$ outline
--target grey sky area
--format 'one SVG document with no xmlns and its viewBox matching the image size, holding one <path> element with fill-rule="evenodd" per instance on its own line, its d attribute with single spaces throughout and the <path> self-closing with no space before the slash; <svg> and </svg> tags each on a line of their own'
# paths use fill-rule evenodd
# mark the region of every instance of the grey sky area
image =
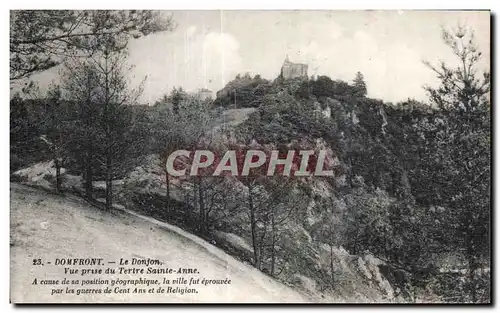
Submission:
<svg viewBox="0 0 500 313">
<path fill-rule="evenodd" d="M 436 63 L 442 60 L 452 65 L 456 61 L 449 48 L 445 46 L 441 38 L 441 28 L 456 27 L 460 22 L 475 30 L 479 49 L 483 52 L 482 67 L 488 68 L 490 59 L 490 12 L 428 11 L 387 11 L 383 12 L 369 11 L 177 11 L 172 14 L 178 26 L 173 32 L 160 33 L 131 41 L 130 46 L 130 61 L 135 67 L 130 74 L 131 84 L 135 85 L 147 76 L 144 93 L 141 99 L 142 103 L 152 103 L 175 86 L 181 86 L 191 92 L 204 87 L 216 92 L 239 73 L 261 74 L 264 78 L 273 79 L 277 77 L 286 53 L 292 62 L 308 63 L 310 75 L 327 75 L 334 79 L 352 81 L 356 72 L 360 71 L 364 74 L 368 89 L 368 96 L 394 102 L 404 100 L 410 97 L 425 101 L 426 96 L 422 86 L 426 84 L 435 85 L 437 81 L 434 74 L 421 61 L 426 60 Z M 53 81 L 57 81 L 57 68 L 47 72 L 34 75 L 33 79 L 39 81 L 42 90 Z"/>
</svg>

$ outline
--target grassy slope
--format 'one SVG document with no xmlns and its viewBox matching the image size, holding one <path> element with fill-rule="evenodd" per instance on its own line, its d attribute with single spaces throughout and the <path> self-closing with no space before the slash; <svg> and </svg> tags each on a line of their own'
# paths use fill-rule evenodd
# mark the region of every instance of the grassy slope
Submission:
<svg viewBox="0 0 500 313">
<path fill-rule="evenodd" d="M 225 253 L 195 236 L 184 232 L 176 227 L 124 211 L 105 212 L 90 206 L 84 201 L 72 196 L 63 197 L 32 188 L 11 183 L 11 302 L 45 302 L 198 302 L 303 302 L 309 300 L 304 296 L 277 282 L 248 265 L 241 263 Z M 47 265 L 41 267 L 32 265 L 32 258 L 42 258 L 45 262 L 53 260 L 57 257 L 73 258 L 78 257 L 101 257 L 106 260 L 117 261 L 121 258 L 157 258 L 171 268 L 186 267 L 197 267 L 202 276 L 211 279 L 223 279 L 227 277 L 232 280 L 232 286 L 199 287 L 199 294 L 158 294 L 124 295 L 118 294 L 102 295 L 50 295 L 51 286 L 30 285 L 34 278 L 42 279 L 61 278 L 64 272 L 63 266 Z M 108 279 L 115 277 L 123 279 L 144 277 L 148 275 L 110 275 Z M 170 275 L 173 279 L 179 275 Z"/>
</svg>

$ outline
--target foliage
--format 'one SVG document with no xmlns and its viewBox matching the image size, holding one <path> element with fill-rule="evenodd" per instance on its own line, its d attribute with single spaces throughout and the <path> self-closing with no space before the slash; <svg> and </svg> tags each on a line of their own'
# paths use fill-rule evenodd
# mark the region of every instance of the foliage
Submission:
<svg viewBox="0 0 500 313">
<path fill-rule="evenodd" d="M 221 90 L 217 92 L 217 96 L 214 105 L 218 106 L 235 108 L 256 107 L 259 105 L 259 99 L 265 94 L 266 94 L 270 87 L 270 82 L 257 75 L 253 78 L 247 73 L 242 76 L 238 74 L 235 79 L 231 81 Z"/>
<path fill-rule="evenodd" d="M 460 61 L 461 66 L 453 69 L 442 63 L 440 69 L 431 66 L 441 80 L 441 85 L 436 89 L 427 87 L 431 100 L 439 109 L 446 122 L 436 125 L 436 135 L 432 150 L 428 151 L 430 159 L 436 161 L 429 164 L 429 174 L 432 170 L 435 181 L 435 203 L 451 209 L 444 223 L 451 234 L 451 240 L 445 240 L 447 248 L 462 252 L 467 260 L 467 291 L 470 296 L 467 300 L 473 302 L 483 301 L 489 297 L 479 298 L 478 282 L 476 273 L 490 267 L 490 201 L 491 167 L 490 162 L 491 152 L 490 103 L 489 99 L 490 81 L 490 72 L 478 74 L 477 63 L 482 54 L 477 51 L 473 31 L 460 26 L 454 32 L 443 30 L 443 39 Z"/>
<path fill-rule="evenodd" d="M 155 32 L 171 30 L 173 26 L 172 17 L 164 17 L 159 13 L 151 11 L 133 10 L 126 11 L 54 10 L 13 10 L 10 14 L 10 80 L 26 77 L 36 72 L 42 71 L 58 65 L 68 56 L 78 56 L 87 57 L 95 50 L 95 46 L 102 38 L 111 36 L 125 46 L 128 38 L 135 38 Z"/>
<path fill-rule="evenodd" d="M 358 71 L 353 81 L 354 85 L 354 87 L 356 90 L 356 94 L 361 97 L 362 97 L 366 96 L 367 92 L 367 88 L 366 84 L 364 80 L 364 77 L 362 73 Z"/>
</svg>

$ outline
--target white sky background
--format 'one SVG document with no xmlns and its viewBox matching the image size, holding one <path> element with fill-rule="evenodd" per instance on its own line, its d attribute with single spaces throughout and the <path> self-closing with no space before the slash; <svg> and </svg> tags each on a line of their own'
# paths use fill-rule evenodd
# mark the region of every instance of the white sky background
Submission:
<svg viewBox="0 0 500 313">
<path fill-rule="evenodd" d="M 481 65 L 489 69 L 490 53 L 490 12 L 428 11 L 178 11 L 173 11 L 173 17 L 178 26 L 174 31 L 155 34 L 131 41 L 129 47 L 130 61 L 135 67 L 130 74 L 132 86 L 137 84 L 147 75 L 145 87 L 141 102 L 152 104 L 175 85 L 190 91 L 205 87 L 215 92 L 220 89 L 238 73 L 261 74 L 263 78 L 272 79 L 277 77 L 286 53 L 292 62 L 308 63 L 308 75 L 325 75 L 351 82 L 356 72 L 360 71 L 364 74 L 368 89 L 368 96 L 394 102 L 405 100 L 410 97 L 425 101 L 427 97 L 422 87 L 426 84 L 435 85 L 437 81 L 433 72 L 423 64 L 421 60 L 428 60 L 435 64 L 441 59 L 450 64 L 457 62 L 449 48 L 444 45 L 441 36 L 441 28 L 456 27 L 459 23 L 467 25 L 475 30 L 478 45 L 483 54 Z M 55 70 L 33 76 L 42 89 L 56 78 Z"/>
</svg>

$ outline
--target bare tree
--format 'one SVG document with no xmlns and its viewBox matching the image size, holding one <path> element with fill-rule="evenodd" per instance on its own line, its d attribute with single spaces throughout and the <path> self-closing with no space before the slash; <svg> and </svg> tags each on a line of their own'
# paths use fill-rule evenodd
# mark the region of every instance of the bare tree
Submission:
<svg viewBox="0 0 500 313">
<path fill-rule="evenodd" d="M 299 211 L 307 205 L 309 199 L 297 187 L 298 180 L 285 177 L 277 177 L 266 184 L 266 190 L 268 194 L 267 199 L 261 205 L 261 209 L 265 212 L 267 217 L 266 221 L 269 228 L 269 235 L 267 239 L 263 234 L 260 245 L 270 254 L 269 274 L 274 277 L 281 273 L 276 271 L 278 267 L 278 246 L 282 238 L 282 234 L 284 230 L 288 229 L 290 224 L 293 224 L 293 220 Z M 261 248 L 262 252 L 265 250 Z"/>
<path fill-rule="evenodd" d="M 165 105 L 157 105 L 153 132 L 157 141 L 155 145 L 155 149 L 160 155 L 161 162 L 165 172 L 165 179 L 167 191 L 167 210 L 169 210 L 170 192 L 171 187 L 170 176 L 166 167 L 166 161 L 169 155 L 174 151 L 178 149 L 193 151 L 196 149 L 211 149 L 213 138 L 213 127 L 215 126 L 216 112 L 204 103 L 195 98 L 186 95 L 178 99 L 177 107 L 171 108 Z M 206 177 L 202 174 L 195 177 L 188 176 L 183 178 L 184 183 L 190 183 L 195 186 L 194 190 L 197 200 L 192 204 L 199 209 L 198 223 L 200 232 L 205 232 L 207 228 L 207 199 L 212 196 L 207 194 L 208 190 L 212 187 L 210 184 L 205 184 Z"/>
<path fill-rule="evenodd" d="M 318 229 L 320 240 L 328 245 L 330 249 L 330 273 L 331 289 L 335 288 L 336 282 L 335 274 L 336 274 L 334 262 L 335 260 L 334 247 L 344 244 L 344 238 L 347 225 L 347 221 L 345 219 L 345 213 L 338 210 L 330 197 L 322 203 L 324 213 Z"/>
</svg>

